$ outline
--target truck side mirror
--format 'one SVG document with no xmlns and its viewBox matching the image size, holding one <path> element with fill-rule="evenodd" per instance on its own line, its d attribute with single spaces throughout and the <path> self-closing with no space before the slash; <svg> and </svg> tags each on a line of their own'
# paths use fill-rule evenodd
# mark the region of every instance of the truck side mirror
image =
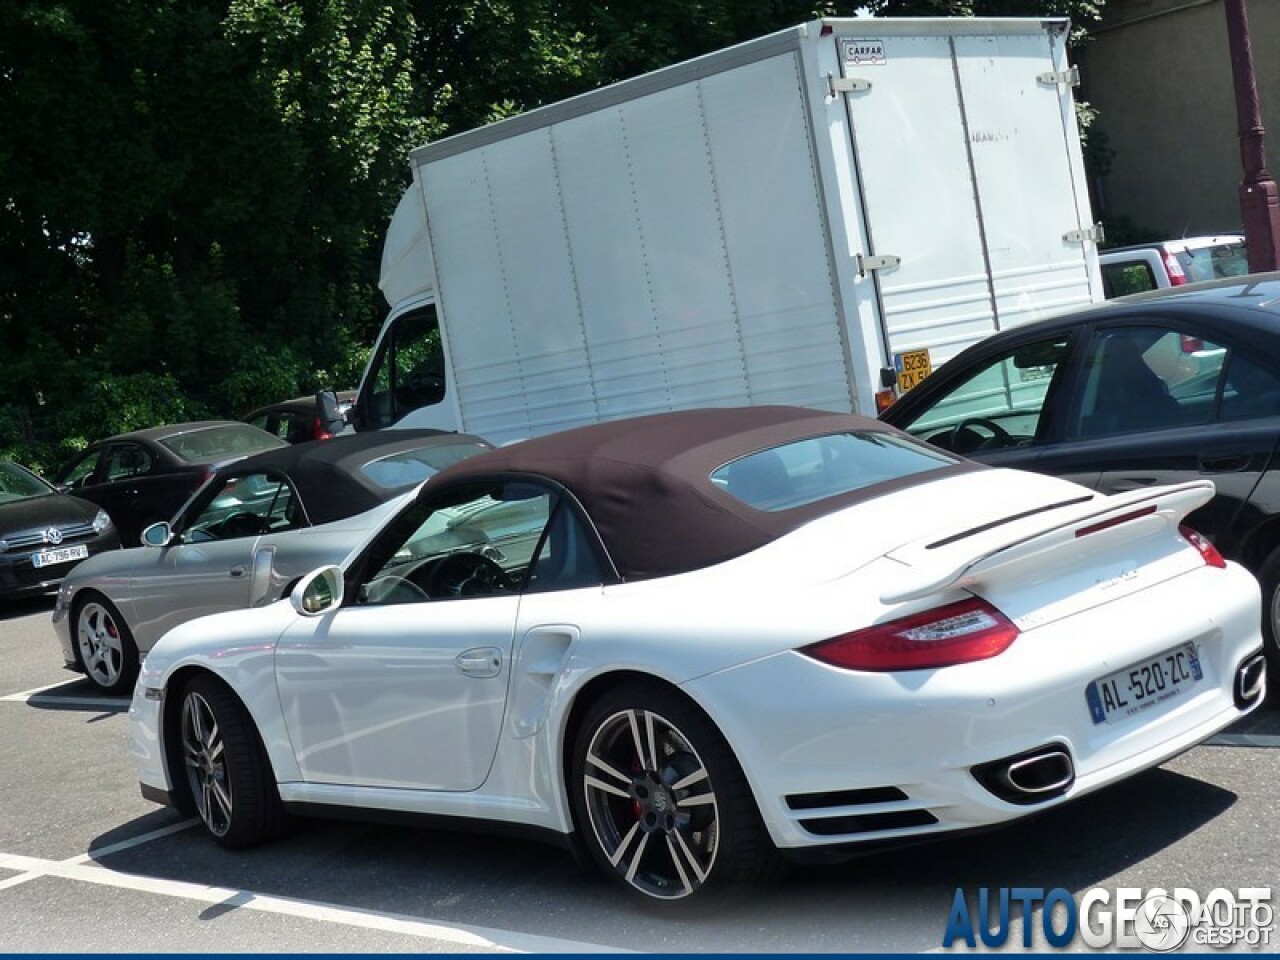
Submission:
<svg viewBox="0 0 1280 960">
<path fill-rule="evenodd" d="M 340 434 L 346 426 L 346 420 L 341 410 L 336 392 L 332 390 L 321 390 L 316 395 L 316 400 L 319 419 L 322 432 L 332 435 Z"/>
</svg>

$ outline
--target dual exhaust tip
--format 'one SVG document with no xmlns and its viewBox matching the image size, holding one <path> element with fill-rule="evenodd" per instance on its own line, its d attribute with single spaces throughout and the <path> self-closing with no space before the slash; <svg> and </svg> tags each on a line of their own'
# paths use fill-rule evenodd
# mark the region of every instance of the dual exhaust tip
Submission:
<svg viewBox="0 0 1280 960">
<path fill-rule="evenodd" d="M 1066 747 L 1060 744 L 1047 744 L 1014 756 L 979 765 L 973 768 L 973 774 L 984 787 L 1000 799 L 1018 805 L 1033 805 L 1064 795 L 1075 782 L 1074 763 Z"/>
<path fill-rule="evenodd" d="M 1233 685 L 1234 701 L 1237 708 L 1245 709 L 1257 703 L 1265 696 L 1267 687 L 1267 663 L 1265 654 L 1258 652 L 1245 659 L 1237 669 Z"/>
<path fill-rule="evenodd" d="M 1033 805 L 1064 795 L 1075 782 L 1074 762 L 1067 748 L 1057 743 L 1041 746 L 1017 755 L 975 766 L 972 773 L 983 786 L 998 798 L 1017 805 Z M 1245 709 L 1259 702 L 1266 695 L 1267 663 L 1264 653 L 1258 652 L 1245 659 L 1237 668 L 1233 684 L 1234 703 L 1240 709 Z"/>
</svg>

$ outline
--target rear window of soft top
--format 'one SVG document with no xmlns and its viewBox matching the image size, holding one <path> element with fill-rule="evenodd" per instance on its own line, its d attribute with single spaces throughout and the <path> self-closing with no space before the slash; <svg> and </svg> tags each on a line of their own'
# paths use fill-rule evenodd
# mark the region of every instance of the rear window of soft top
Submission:
<svg viewBox="0 0 1280 960">
<path fill-rule="evenodd" d="M 895 434 L 871 430 L 812 437 L 759 451 L 725 464 L 711 473 L 711 480 L 718 487 L 753 508 L 769 512 L 790 509 L 915 474 L 927 472 L 958 463 L 959 459 L 944 452 Z"/>
</svg>

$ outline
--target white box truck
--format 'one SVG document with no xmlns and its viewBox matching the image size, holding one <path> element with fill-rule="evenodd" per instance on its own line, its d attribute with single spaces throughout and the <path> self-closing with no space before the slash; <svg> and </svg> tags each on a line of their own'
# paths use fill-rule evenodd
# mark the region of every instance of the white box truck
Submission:
<svg viewBox="0 0 1280 960">
<path fill-rule="evenodd" d="M 413 182 L 397 208 L 386 239 L 380 285 L 391 307 L 361 385 L 355 411 L 356 427 L 428 426 L 464 430 L 501 442 L 622 416 L 696 406 L 784 403 L 868 413 L 964 347 L 1000 329 L 1103 297 L 1075 114 L 1064 19 L 846 19 L 811 22 L 421 147 L 412 154 Z"/>
</svg>

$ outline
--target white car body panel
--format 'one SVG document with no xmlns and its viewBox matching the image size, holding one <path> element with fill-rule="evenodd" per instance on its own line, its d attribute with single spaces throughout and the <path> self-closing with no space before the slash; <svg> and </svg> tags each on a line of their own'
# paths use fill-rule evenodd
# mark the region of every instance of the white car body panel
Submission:
<svg viewBox="0 0 1280 960">
<path fill-rule="evenodd" d="M 1093 790 L 1162 761 L 1220 730 L 1241 715 L 1230 689 L 1235 669 L 1262 646 L 1258 585 L 1241 567 L 1212 568 L 1175 530 L 1185 513 L 1213 492 L 1208 483 L 1105 499 L 1066 481 L 1012 471 L 982 470 L 908 487 L 831 513 L 736 559 L 685 574 L 597 588 L 364 609 L 346 607 L 304 619 L 287 602 L 193 621 L 169 633 L 145 660 L 132 704 L 132 750 L 144 788 L 173 791 L 160 740 L 162 701 L 190 668 L 217 674 L 242 698 L 262 736 L 284 801 L 504 820 L 567 834 L 572 828 L 563 770 L 574 700 L 594 680 L 620 673 L 638 673 L 679 687 L 704 710 L 734 749 L 775 845 L 789 849 L 925 834 L 1001 822 Z M 799 647 L 969 595 L 982 595 L 1015 618 L 1022 633 L 1005 652 L 986 660 L 938 669 L 877 673 L 838 669 L 796 652 Z M 1204 677 L 1181 693 L 1127 718 L 1094 724 L 1084 694 L 1090 682 L 1184 643 L 1194 643 Z M 1077 780 L 1065 794 L 1030 808 L 1007 803 L 981 787 L 970 768 L 1046 744 L 1065 745 L 1076 763 Z M 803 821 L 919 810 L 937 821 L 898 828 L 814 833 Z M 906 799 L 793 811 L 786 797 L 888 788 L 900 789 Z M 930 555 L 925 544 L 1054 502 L 1080 501 L 979 532 Z M 494 653 L 501 665 L 492 676 L 463 676 L 455 657 L 477 649 Z M 1077 537 L 1076 532 L 1148 502 L 1159 504 L 1151 515 Z M 307 671 L 328 665 L 345 677 L 342 688 L 308 689 Z M 1059 536 L 1069 520 L 1071 543 L 1037 555 L 1034 546 Z M 1029 550 L 1019 563 L 989 563 L 1001 550 Z M 939 568 L 962 570 L 958 579 L 939 576 Z"/>
</svg>

